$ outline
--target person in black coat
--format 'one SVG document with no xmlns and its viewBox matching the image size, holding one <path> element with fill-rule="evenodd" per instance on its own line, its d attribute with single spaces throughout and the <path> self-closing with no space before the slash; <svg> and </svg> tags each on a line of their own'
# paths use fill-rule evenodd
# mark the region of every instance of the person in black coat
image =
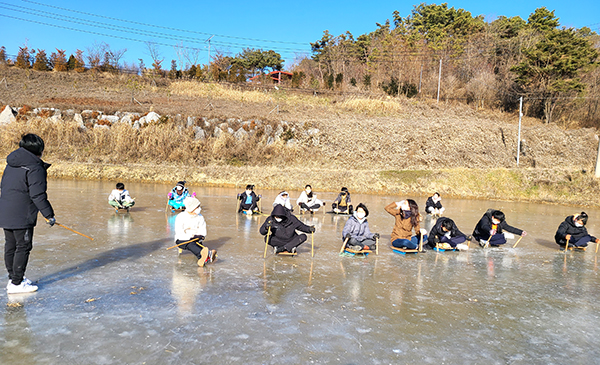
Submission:
<svg viewBox="0 0 600 365">
<path fill-rule="evenodd" d="M 426 213 L 434 215 L 442 215 L 445 210 L 442 205 L 441 202 L 441 196 L 437 192 L 427 199 L 425 206 Z"/>
<path fill-rule="evenodd" d="M 246 190 L 242 193 L 237 195 L 240 202 L 238 212 L 239 213 L 245 210 L 254 212 L 258 212 L 258 208 L 257 204 L 261 197 L 256 195 L 253 190 L 255 185 L 247 185 Z"/>
<path fill-rule="evenodd" d="M 468 249 L 468 246 L 463 244 L 467 240 L 467 236 L 459 230 L 455 223 L 452 219 L 445 217 L 440 217 L 432 228 L 428 237 L 427 245 L 431 248 L 435 248 L 437 243 L 446 243 L 453 248 Z"/>
<path fill-rule="evenodd" d="M 41 158 L 44 148 L 44 142 L 40 137 L 34 134 L 25 134 L 19 144 L 20 148 L 9 154 L 7 158 L 7 165 L 4 171 L 0 185 L 0 227 L 4 228 L 5 240 L 5 263 L 10 279 L 7 288 L 8 294 L 30 292 L 37 290 L 37 286 L 32 285 L 31 281 L 25 278 L 25 273 L 32 245 L 32 239 L 34 228 L 37 222 L 38 211 L 46 218 L 51 226 L 55 223 L 53 208 L 47 198 L 47 169 L 50 165 L 43 162 Z"/>
<path fill-rule="evenodd" d="M 295 253 L 298 246 L 305 242 L 307 238 L 306 234 L 298 234 L 296 230 L 307 233 L 315 233 L 315 226 L 308 226 L 301 222 L 292 214 L 282 206 L 278 204 L 274 208 L 270 217 L 267 218 L 259 230 L 260 234 L 267 236 L 270 227 L 270 234 L 267 243 L 275 248 L 276 253 L 286 251 L 291 253 Z"/>
<path fill-rule="evenodd" d="M 555 240 L 558 245 L 562 247 L 566 246 L 568 239 L 569 243 L 569 246 L 580 247 L 586 247 L 591 240 L 598 244 L 599 239 L 588 234 L 587 230 L 585 226 L 589 217 L 584 211 L 579 214 L 577 214 L 566 217 L 564 221 L 560 224 L 555 235 Z"/>
<path fill-rule="evenodd" d="M 505 231 L 518 235 L 525 236 L 527 232 L 511 226 L 506 223 L 504 213 L 498 210 L 488 209 L 476 226 L 473 232 L 473 236 L 483 247 L 489 241 L 490 246 L 498 246 L 506 243 L 506 239 L 503 233 Z"/>
</svg>

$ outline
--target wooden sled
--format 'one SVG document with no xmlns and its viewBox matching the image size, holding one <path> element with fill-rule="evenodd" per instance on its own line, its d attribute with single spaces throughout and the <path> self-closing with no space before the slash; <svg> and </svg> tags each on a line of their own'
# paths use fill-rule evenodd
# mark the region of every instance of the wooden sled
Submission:
<svg viewBox="0 0 600 365">
<path fill-rule="evenodd" d="M 129 213 L 131 207 L 127 208 L 123 207 L 123 208 L 112 207 L 115 209 L 115 213 L 118 214 L 122 211 L 127 211 L 125 212 Z"/>
<path fill-rule="evenodd" d="M 345 248 L 344 251 L 345 252 L 350 254 L 354 256 L 358 255 L 361 256 L 369 256 L 367 255 L 373 252 L 373 251 L 368 249 L 366 250 L 354 250 L 347 248 Z"/>
<path fill-rule="evenodd" d="M 328 211 L 324 213 L 331 214 L 341 216 L 351 216 L 351 214 L 347 213 L 337 213 L 333 211 Z"/>
<path fill-rule="evenodd" d="M 569 245 L 568 250 L 573 251 L 585 252 L 587 248 L 587 246 L 585 247 L 570 246 Z"/>
<path fill-rule="evenodd" d="M 175 208 L 169 205 L 168 208 L 170 212 L 175 213 L 179 213 L 185 211 L 185 207 L 177 208 Z"/>
<path fill-rule="evenodd" d="M 277 256 L 295 256 L 299 253 L 295 252 L 293 253 L 285 251 L 280 252 L 276 253 Z"/>
<path fill-rule="evenodd" d="M 401 254 L 415 254 L 421 252 L 417 249 L 413 249 L 399 248 L 394 246 L 390 246 L 391 249 L 395 252 Z"/>
<path fill-rule="evenodd" d="M 437 246 L 432 249 L 435 251 L 440 252 L 451 251 L 449 252 L 454 251 L 459 251 L 455 248 L 453 248 L 445 249 L 437 245 L 435 245 Z"/>
</svg>

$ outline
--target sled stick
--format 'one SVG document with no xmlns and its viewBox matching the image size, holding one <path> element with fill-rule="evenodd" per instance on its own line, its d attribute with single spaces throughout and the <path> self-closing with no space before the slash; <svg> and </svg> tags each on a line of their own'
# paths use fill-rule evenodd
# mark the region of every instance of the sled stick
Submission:
<svg viewBox="0 0 600 365">
<path fill-rule="evenodd" d="M 598 245 L 599 247 L 600 243 L 596 242 L 596 247 L 595 251 L 596 255 L 598 251 Z"/>
<path fill-rule="evenodd" d="M 564 251 L 566 256 L 567 253 L 569 244 L 570 238 L 566 240 L 565 250 Z"/>
<path fill-rule="evenodd" d="M 340 254 L 341 253 L 343 252 L 347 242 L 348 242 L 349 238 L 348 236 L 343 242 L 342 246 L 340 250 Z"/>
<path fill-rule="evenodd" d="M 176 245 L 172 246 L 166 249 L 168 250 L 185 244 L 190 243 L 194 241 L 197 241 L 198 239 L 199 238 L 194 238 L 196 239 L 189 240 Z"/>
<path fill-rule="evenodd" d="M 522 235 L 513 246 L 513 248 L 515 248 L 521 240 L 523 237 Z"/>
<path fill-rule="evenodd" d="M 485 243 L 484 248 L 488 248 L 489 246 L 489 242 L 491 241 L 492 235 L 490 235 L 490 236 L 486 242 L 486 245 Z"/>
<path fill-rule="evenodd" d="M 269 226 L 268 229 L 267 236 L 265 242 L 265 247 L 264 251 L 263 258 L 266 258 L 267 249 L 270 236 L 271 232 L 271 226 Z"/>
<path fill-rule="evenodd" d="M 423 235 L 421 231 L 420 234 L 420 239 L 419 248 L 419 252 L 423 252 Z"/>
<path fill-rule="evenodd" d="M 311 239 L 311 257 L 314 257 L 314 232 L 312 232 Z"/>
<path fill-rule="evenodd" d="M 86 235 L 72 229 L 57 222 L 55 222 L 55 224 L 61 227 L 73 232 L 77 234 L 85 237 L 91 240 L 95 240 L 91 237 Z M 45 220 L 48 222 L 48 219 Z"/>
</svg>

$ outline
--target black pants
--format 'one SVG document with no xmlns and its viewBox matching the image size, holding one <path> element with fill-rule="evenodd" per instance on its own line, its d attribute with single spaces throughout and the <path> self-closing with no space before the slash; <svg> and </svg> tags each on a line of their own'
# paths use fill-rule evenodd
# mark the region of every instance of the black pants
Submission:
<svg viewBox="0 0 600 365">
<path fill-rule="evenodd" d="M 190 251 L 199 259 L 201 258 L 201 251 L 205 246 L 201 244 L 203 243 L 201 239 L 194 237 L 192 242 L 179 246 L 179 248 L 184 249 L 186 249 Z M 176 240 L 175 244 L 179 244 L 183 242 L 185 242 L 188 240 Z"/>
<path fill-rule="evenodd" d="M 249 204 L 241 203 L 239 208 L 238 213 L 242 211 L 243 210 L 248 210 L 255 211 L 258 209 L 257 204 L 257 203 L 253 201 L 251 204 Z"/>
<path fill-rule="evenodd" d="M 311 206 L 309 206 L 305 203 L 300 203 L 300 205 L 299 206 L 304 209 L 311 210 L 319 209 L 322 206 L 319 204 L 315 204 Z"/>
<path fill-rule="evenodd" d="M 5 253 L 4 251 L 5 265 L 7 270 L 12 284 L 17 285 L 21 284 L 24 277 L 32 245 L 33 228 L 28 228 L 26 229 L 4 229 L 5 239 Z"/>
<path fill-rule="evenodd" d="M 305 234 L 300 234 L 291 238 L 290 240 L 286 241 L 280 240 L 276 238 L 271 236 L 270 240 L 269 240 L 268 244 L 272 246 L 279 247 L 283 246 L 284 247 L 286 251 L 290 252 L 292 248 L 299 246 L 307 240 L 307 235 Z"/>
</svg>

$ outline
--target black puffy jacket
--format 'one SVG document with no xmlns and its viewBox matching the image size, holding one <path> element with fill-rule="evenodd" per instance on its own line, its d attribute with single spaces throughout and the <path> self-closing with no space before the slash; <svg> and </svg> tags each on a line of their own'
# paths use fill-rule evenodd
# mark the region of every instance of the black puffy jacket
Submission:
<svg viewBox="0 0 600 365">
<path fill-rule="evenodd" d="M 7 155 L 7 165 L 4 171 L 0 185 L 0 227 L 7 229 L 22 229 L 35 227 L 39 210 L 46 219 L 54 217 L 54 211 L 47 197 L 47 169 L 50 165 L 45 163 L 38 157 L 24 148 L 20 148 Z"/>
<path fill-rule="evenodd" d="M 452 227 L 450 231 L 450 237 L 467 236 L 460 231 L 452 219 L 446 217 L 442 217 L 437 220 L 436 224 L 432 228 L 428 236 L 428 245 L 433 248 L 436 244 L 436 243 L 440 241 L 441 237 L 447 233 L 442 230 L 442 223 L 446 221 L 452 222 Z"/>
<path fill-rule="evenodd" d="M 566 217 L 564 221 L 560 224 L 557 231 L 555 235 L 555 242 L 562 246 L 566 246 L 566 235 L 571 235 L 570 243 L 576 242 L 580 239 L 588 234 L 587 230 L 585 226 L 577 227 L 573 219 L 574 215 L 570 216 Z M 592 237 L 592 241 L 596 241 L 596 237 Z"/>
<path fill-rule="evenodd" d="M 489 238 L 490 232 L 492 228 L 492 216 L 495 210 L 491 209 L 487 209 L 489 210 L 485 213 L 476 226 L 473 232 L 473 236 L 478 240 L 482 239 L 486 240 Z M 505 230 L 511 233 L 518 235 L 522 235 L 523 231 L 517 228 L 511 226 L 506 223 L 506 221 L 502 221 L 501 223 L 497 225 L 496 233 L 501 234 Z"/>
<path fill-rule="evenodd" d="M 271 235 L 270 240 L 274 243 L 287 243 L 294 237 L 297 235 L 296 230 L 307 233 L 311 233 L 311 228 L 300 221 L 290 212 L 279 204 L 274 207 L 270 217 L 268 217 L 260 228 L 259 232 L 263 235 L 267 235 L 269 222 L 271 225 Z M 274 218 L 274 216 L 283 217 L 282 222 L 277 222 Z"/>
</svg>

